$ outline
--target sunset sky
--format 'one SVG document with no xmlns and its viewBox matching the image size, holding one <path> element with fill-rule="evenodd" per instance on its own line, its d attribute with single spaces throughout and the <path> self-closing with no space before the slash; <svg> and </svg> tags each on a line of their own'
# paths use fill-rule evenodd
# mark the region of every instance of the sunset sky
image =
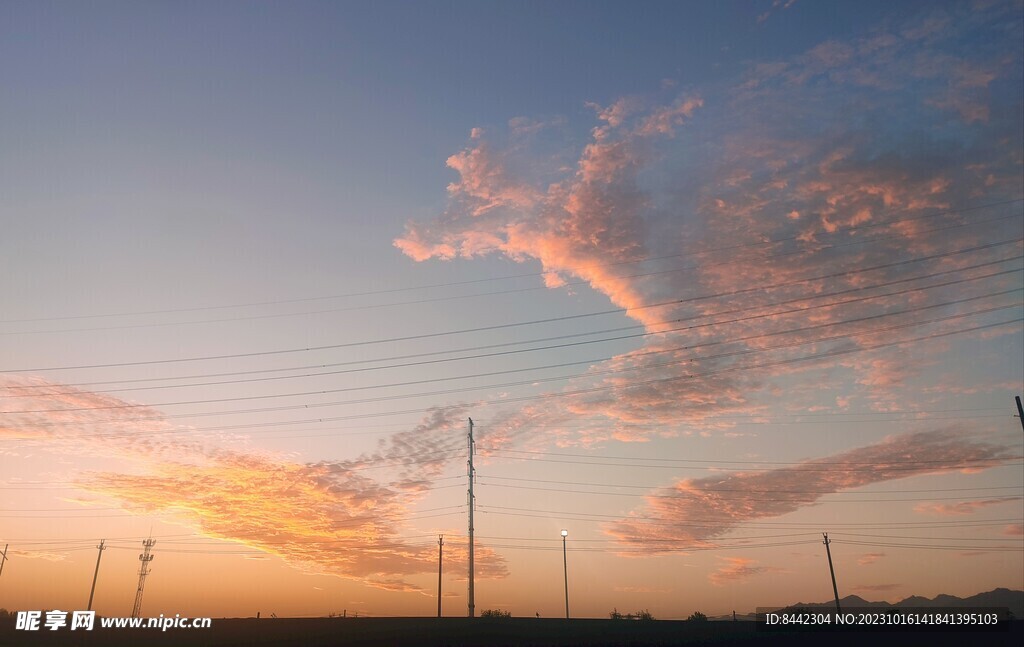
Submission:
<svg viewBox="0 0 1024 647">
<path fill-rule="evenodd" d="M 0 583 L 0 608 L 85 610 L 100 540 L 105 540 L 93 608 L 106 616 L 132 613 L 143 538 L 155 538 L 142 615 L 236 616 L 435 615 L 439 533 L 444 535 L 443 614 L 467 614 L 467 419 L 476 421 L 476 608 L 556 618 L 564 613 L 562 529 L 566 529 L 570 610 L 576 618 L 643 609 L 665 619 L 832 598 L 822 532 L 829 534 L 839 594 L 879 600 L 1024 588 L 1024 436 L 1013 398 L 1024 393 L 1024 8 L 1020 1 L 838 2 L 739 0 L 728 2 L 2 2 L 0 24 L 0 544 L 10 544 Z"/>
</svg>

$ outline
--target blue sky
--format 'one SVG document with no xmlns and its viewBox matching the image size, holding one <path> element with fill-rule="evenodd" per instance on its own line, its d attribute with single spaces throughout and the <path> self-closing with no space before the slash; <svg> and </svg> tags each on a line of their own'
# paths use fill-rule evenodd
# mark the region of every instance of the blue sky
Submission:
<svg viewBox="0 0 1024 647">
<path fill-rule="evenodd" d="M 821 532 L 851 519 L 872 536 L 839 551 L 850 591 L 876 597 L 1020 587 L 1020 425 L 1006 413 L 1023 382 L 1021 317 L 1022 11 L 1020 3 L 833 3 L 765 2 L 353 3 L 5 3 L 0 10 L 0 396 L 0 465 L 10 487 L 42 482 L 29 503 L 7 494 L 19 558 L 31 562 L 0 606 L 60 605 L 66 592 L 29 583 L 74 578 L 98 532 L 178 534 L 210 551 L 249 551 L 220 573 L 253 578 L 257 560 L 281 586 L 276 608 L 300 615 L 333 612 L 307 587 L 384 614 L 432 614 L 433 535 L 448 533 L 456 565 L 464 522 L 465 418 L 476 418 L 482 450 L 481 594 L 526 616 L 538 611 L 529 593 L 547 570 L 529 549 L 569 524 L 579 545 L 581 614 L 597 616 L 630 600 L 664 618 L 758 606 L 771 591 L 786 591 L 786 602 L 829 597 L 828 582 L 816 580 Z M 942 575 L 891 544 L 901 524 L 960 542 L 935 545 L 952 559 Z M 151 590 L 160 609 L 174 613 L 191 603 L 180 578 Z M 51 527 L 26 511 L 70 506 L 90 529 Z M 241 613 L 259 601 L 218 589 L 210 614 Z M 452 579 L 447 607 L 464 613 L 463 582 Z M 118 517 L 112 530 L 87 516 L 99 506 Z M 706 492 L 763 493 L 735 502 Z M 782 539 L 786 527 L 803 533 L 794 549 Z M 701 585 L 680 585 L 680 568 Z"/>
<path fill-rule="evenodd" d="M 254 4 L 241 11 L 232 3 L 99 3 L 93 4 L 7 3 L 2 50 L 4 171 L 7 208 L 28 214 L 40 207 L 43 218 L 15 218 L 14 227 L 28 227 L 14 251 L 37 275 L 56 271 L 78 289 L 88 278 L 81 263 L 93 254 L 116 260 L 113 249 L 128 250 L 127 263 L 111 266 L 103 282 L 160 252 L 163 266 L 186 257 L 164 281 L 187 278 L 191 289 L 238 290 L 235 272 L 260 272 L 265 256 L 277 257 L 277 273 L 298 257 L 315 278 L 341 269 L 384 281 L 395 272 L 385 244 L 404 221 L 428 216 L 442 208 L 449 171 L 440 163 L 463 143 L 471 127 L 501 128 L 512 118 L 567 119 L 568 138 L 585 138 L 590 114 L 587 102 L 605 104 L 628 94 L 650 95 L 666 79 L 683 88 L 720 87 L 723 79 L 737 79 L 757 60 L 781 60 L 829 38 L 841 38 L 920 13 L 922 4 L 814 4 L 783 10 L 768 3 L 649 3 L 633 8 L 620 3 L 354 3 Z M 285 281 L 273 291 L 321 295 L 305 278 L 261 274 L 265 282 Z M 23 294 L 16 302 L 22 316 L 46 315 L 48 306 Z M 189 303 L 219 303 L 217 292 L 190 295 Z M 246 253 L 227 242 L 242 232 L 250 239 Z M 78 216 L 59 219 L 47 204 Z M 79 289 L 61 295 L 73 304 Z M 293 254 L 276 251 L 287 240 Z M 355 261 L 339 267 L 338 254 Z"/>
</svg>

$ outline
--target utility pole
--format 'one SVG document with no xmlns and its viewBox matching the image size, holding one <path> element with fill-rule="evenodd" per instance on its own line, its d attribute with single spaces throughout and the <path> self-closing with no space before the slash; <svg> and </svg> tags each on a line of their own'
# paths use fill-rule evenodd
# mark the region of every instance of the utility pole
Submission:
<svg viewBox="0 0 1024 647">
<path fill-rule="evenodd" d="M 7 552 L 9 544 L 5 544 L 4 553 L 0 554 L 0 575 L 2 575 L 3 568 L 4 564 L 7 560 Z"/>
<path fill-rule="evenodd" d="M 1024 406 L 1022 406 L 1021 396 L 1015 396 L 1015 400 L 1018 413 L 1018 417 L 1021 423 L 1023 430 L 1024 428 Z"/>
<path fill-rule="evenodd" d="M 468 564 L 468 617 L 475 618 L 475 595 L 474 588 L 475 584 L 474 555 L 474 520 L 475 496 L 473 491 L 475 476 L 475 472 L 473 464 L 473 459 L 475 448 L 473 436 L 474 422 L 469 417 L 468 446 L 468 476 L 469 480 L 468 499 L 468 531 L 469 541 Z"/>
<path fill-rule="evenodd" d="M 153 557 L 150 553 L 151 549 L 155 542 L 152 538 L 148 538 L 147 540 L 143 541 L 144 553 L 140 554 L 139 559 L 141 563 L 137 592 L 131 618 L 137 618 L 139 616 L 143 594 L 145 579 L 149 571 L 148 566 Z"/>
<path fill-rule="evenodd" d="M 560 531 L 563 542 L 563 562 L 565 601 L 565 605 L 566 619 L 569 620 L 569 602 L 568 591 L 567 568 L 567 563 L 566 542 L 568 531 L 564 529 Z"/>
<path fill-rule="evenodd" d="M 438 580 L 437 607 L 437 617 L 440 618 L 442 614 L 441 606 L 442 582 L 442 566 L 443 544 L 443 535 L 439 535 L 439 539 L 438 543 L 439 547 L 439 557 Z"/>
<path fill-rule="evenodd" d="M 98 550 L 98 555 L 88 604 L 87 608 L 88 612 L 92 610 L 92 604 L 95 590 L 102 553 L 105 548 L 105 540 L 101 540 L 100 544 L 97 546 Z"/>
<path fill-rule="evenodd" d="M 841 613 L 839 598 L 836 583 L 832 561 L 829 548 L 830 542 L 828 538 L 827 533 L 823 533 L 824 540 L 823 542 L 826 548 L 831 577 L 835 600 L 836 609 L 837 613 Z"/>
</svg>

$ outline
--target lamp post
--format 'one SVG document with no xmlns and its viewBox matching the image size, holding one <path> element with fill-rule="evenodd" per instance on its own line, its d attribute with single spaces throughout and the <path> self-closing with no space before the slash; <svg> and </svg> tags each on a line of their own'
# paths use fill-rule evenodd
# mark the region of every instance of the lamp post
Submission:
<svg viewBox="0 0 1024 647">
<path fill-rule="evenodd" d="M 567 568 L 566 538 L 567 538 L 568 533 L 566 529 L 561 530 L 561 535 L 563 542 L 563 565 L 565 585 L 565 605 L 566 619 L 569 619 L 569 604 L 568 591 Z"/>
</svg>

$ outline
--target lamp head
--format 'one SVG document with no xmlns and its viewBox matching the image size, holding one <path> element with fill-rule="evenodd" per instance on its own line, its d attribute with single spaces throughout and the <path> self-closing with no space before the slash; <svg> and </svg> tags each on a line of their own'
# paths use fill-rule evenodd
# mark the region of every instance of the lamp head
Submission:
<svg viewBox="0 0 1024 647">
<path fill-rule="evenodd" d="M 562 530 L 561 531 L 561 536 L 563 537 L 567 537 L 568 533 L 568 531 L 564 529 Z"/>
</svg>

